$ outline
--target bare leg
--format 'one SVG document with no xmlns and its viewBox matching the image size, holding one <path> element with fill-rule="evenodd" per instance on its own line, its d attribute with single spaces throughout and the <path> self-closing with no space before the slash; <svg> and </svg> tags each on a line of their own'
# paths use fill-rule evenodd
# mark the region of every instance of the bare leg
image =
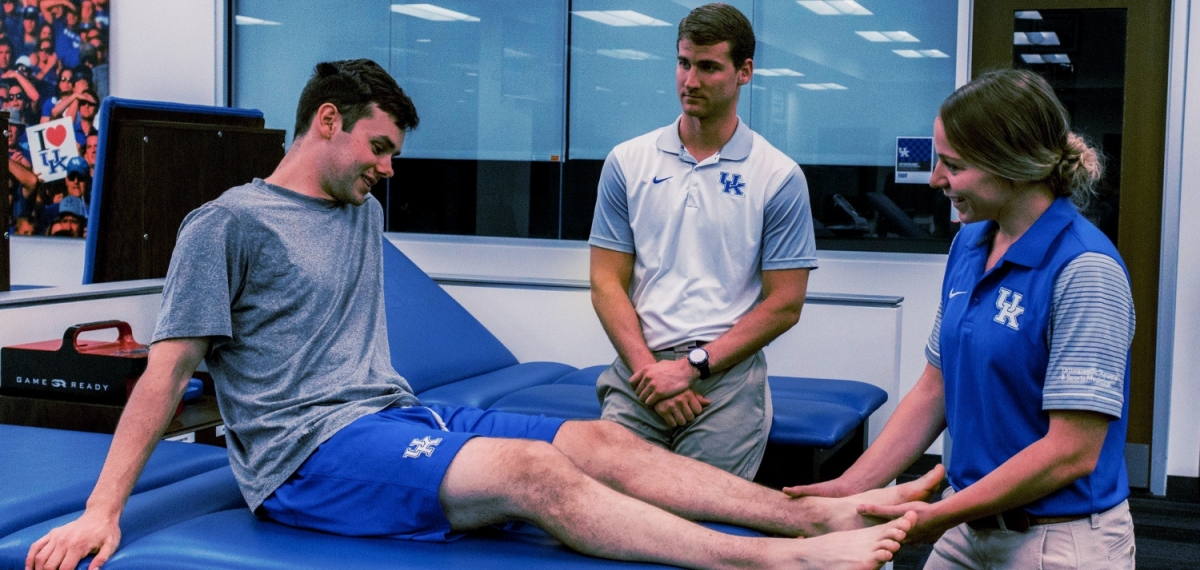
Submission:
<svg viewBox="0 0 1200 570">
<path fill-rule="evenodd" d="M 787 536 L 815 536 L 834 531 L 862 528 L 874 522 L 856 514 L 858 504 L 895 504 L 928 498 L 943 476 L 940 467 L 914 482 L 838 499 L 811 497 L 793 499 L 779 491 L 749 482 L 719 469 L 648 444 L 616 423 L 600 421 L 568 422 L 563 425 L 553 443 L 585 473 L 615 490 L 664 509 L 686 519 L 731 523 Z"/>
<path fill-rule="evenodd" d="M 814 539 L 752 538 L 733 536 L 707 529 L 611 489 L 587 476 L 568 458 L 548 444 L 530 441 L 476 438 L 467 443 L 456 456 L 443 480 L 440 495 L 445 514 L 456 530 L 471 529 L 515 518 L 533 521 L 571 547 L 584 553 L 607 558 L 665 563 L 694 568 L 768 568 L 873 569 L 890 560 L 911 524 L 911 516 L 877 527 Z"/>
</svg>

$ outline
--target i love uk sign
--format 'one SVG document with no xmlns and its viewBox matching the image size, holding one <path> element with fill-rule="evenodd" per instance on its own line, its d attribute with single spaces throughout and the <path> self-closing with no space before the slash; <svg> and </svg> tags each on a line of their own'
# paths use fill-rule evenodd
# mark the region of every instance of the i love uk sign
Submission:
<svg viewBox="0 0 1200 570">
<path fill-rule="evenodd" d="M 48 182 L 65 178 L 67 160 L 80 155 L 71 118 L 65 117 L 56 120 L 32 126 L 26 130 L 33 170 L 43 181 Z"/>
</svg>

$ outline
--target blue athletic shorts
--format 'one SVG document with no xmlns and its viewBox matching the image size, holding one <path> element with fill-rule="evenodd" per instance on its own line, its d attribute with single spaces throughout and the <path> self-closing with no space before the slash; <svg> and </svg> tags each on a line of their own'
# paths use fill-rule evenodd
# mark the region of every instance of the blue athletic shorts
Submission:
<svg viewBox="0 0 1200 570">
<path fill-rule="evenodd" d="M 348 536 L 370 536 L 441 542 L 456 539 L 462 534 L 453 532 L 439 502 L 439 487 L 453 458 L 468 440 L 477 436 L 551 441 L 565 420 L 468 408 L 433 405 L 386 409 L 356 420 L 322 444 L 288 480 L 263 502 L 262 513 L 284 524 Z"/>
</svg>

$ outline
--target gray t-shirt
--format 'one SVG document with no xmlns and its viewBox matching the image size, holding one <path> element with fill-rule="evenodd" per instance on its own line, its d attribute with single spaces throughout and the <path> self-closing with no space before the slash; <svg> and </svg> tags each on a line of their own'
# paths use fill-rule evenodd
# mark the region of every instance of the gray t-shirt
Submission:
<svg viewBox="0 0 1200 570">
<path fill-rule="evenodd" d="M 208 337 L 211 344 L 205 361 L 215 381 L 219 405 L 227 430 L 227 445 L 234 474 L 251 509 L 256 509 L 319 445 L 352 421 L 392 405 L 418 405 L 410 387 L 391 365 L 384 310 L 382 263 L 382 208 L 372 196 L 360 207 L 313 198 L 257 180 L 233 189 L 189 214 L 182 224 L 164 288 L 162 304 L 153 341 L 185 337 Z"/>
</svg>

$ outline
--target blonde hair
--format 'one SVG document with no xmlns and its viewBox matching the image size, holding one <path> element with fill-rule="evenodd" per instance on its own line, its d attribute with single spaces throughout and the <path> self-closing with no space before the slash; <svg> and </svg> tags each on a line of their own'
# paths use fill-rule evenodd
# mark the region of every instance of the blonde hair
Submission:
<svg viewBox="0 0 1200 570">
<path fill-rule="evenodd" d="M 1045 182 L 1056 196 L 1068 196 L 1082 210 L 1094 195 L 1096 185 L 1104 171 L 1103 157 L 1080 136 L 1070 131 L 1068 113 L 1050 86 L 1040 75 L 1024 70 L 1005 69 L 986 73 L 955 91 L 941 105 L 939 113 L 948 142 L 963 160 L 999 177 L 1020 182 Z"/>
</svg>

